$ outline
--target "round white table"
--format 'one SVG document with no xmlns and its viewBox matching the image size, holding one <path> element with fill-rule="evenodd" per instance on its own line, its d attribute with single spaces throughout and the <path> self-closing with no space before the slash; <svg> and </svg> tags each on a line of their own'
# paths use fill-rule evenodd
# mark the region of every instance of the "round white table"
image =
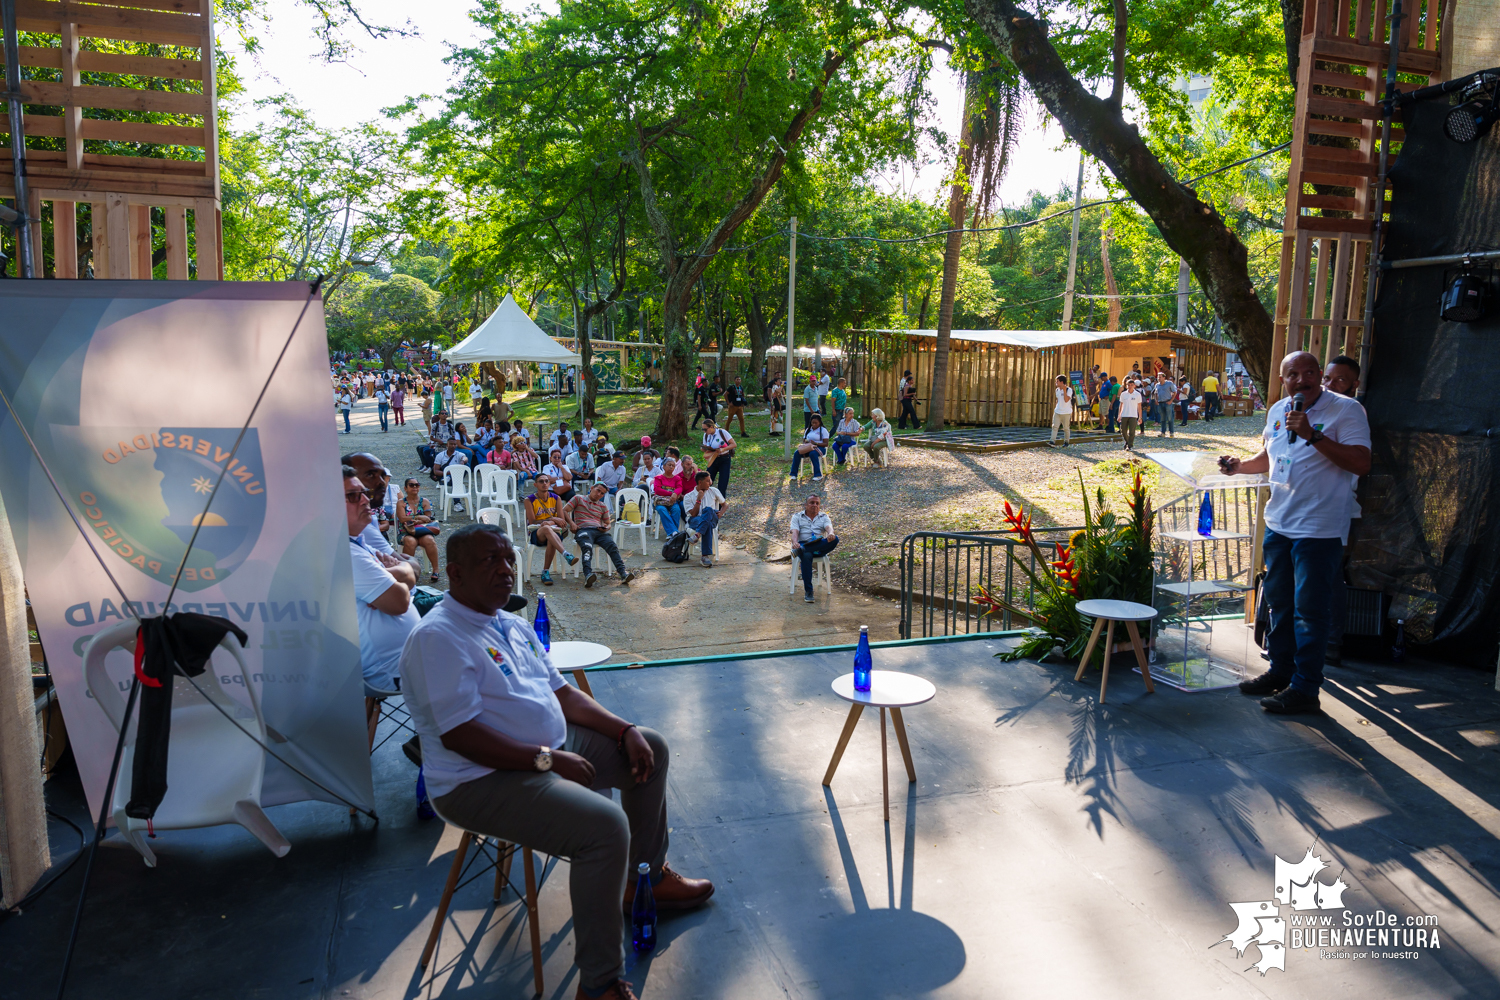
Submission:
<svg viewBox="0 0 1500 1000">
<path fill-rule="evenodd" d="M 835 679 L 831 686 L 837 697 L 853 703 L 822 783 L 829 786 L 863 710 L 867 705 L 880 709 L 884 819 L 889 824 L 888 762 L 885 717 L 889 708 L 910 783 L 915 783 L 916 776 L 901 709 L 925 703 L 935 697 L 936 689 L 932 683 L 915 675 L 894 671 L 872 670 L 870 692 L 854 691 L 854 676 L 852 672 Z"/>
<path fill-rule="evenodd" d="M 555 668 L 561 671 L 571 671 L 579 689 L 592 697 L 592 692 L 586 677 L 585 668 L 607 662 L 613 655 L 613 651 L 610 647 L 597 643 L 585 641 L 558 641 L 551 644 L 549 655 Z"/>
<path fill-rule="evenodd" d="M 1075 675 L 1075 681 L 1081 680 L 1102 631 L 1107 626 L 1099 703 L 1104 704 L 1113 644 L 1113 630 L 1116 622 L 1124 622 L 1148 693 L 1154 693 L 1154 687 L 1147 658 L 1135 623 L 1152 620 L 1158 616 L 1158 610 L 1148 605 L 1118 600 L 1089 600 L 1079 602 L 1076 606 L 1079 615 L 1095 619 L 1089 640 Z"/>
</svg>

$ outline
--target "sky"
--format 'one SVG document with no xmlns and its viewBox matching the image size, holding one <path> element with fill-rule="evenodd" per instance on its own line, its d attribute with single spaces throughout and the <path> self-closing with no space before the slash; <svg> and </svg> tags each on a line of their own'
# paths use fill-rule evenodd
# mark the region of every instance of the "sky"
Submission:
<svg viewBox="0 0 1500 1000">
<path fill-rule="evenodd" d="M 269 22 L 257 28 L 262 52 L 251 57 L 226 33 L 221 41 L 234 56 L 247 92 L 232 111 L 241 123 L 257 118 L 254 100 L 289 93 L 324 127 L 349 127 L 381 116 L 381 109 L 392 106 L 413 95 L 443 93 L 452 77 L 444 60 L 452 43 L 465 46 L 477 40 L 478 33 L 466 14 L 471 5 L 461 0 L 438 0 L 416 5 L 407 0 L 359 0 L 359 9 L 369 23 L 409 26 L 415 33 L 412 37 L 371 39 L 355 26 L 346 36 L 357 49 L 342 63 L 324 64 L 313 30 L 316 21 L 298 0 L 268 0 Z M 1065 143 L 1059 125 L 1041 128 L 1034 110 L 999 191 L 1000 202 L 1014 205 L 1035 189 L 1050 195 L 1077 179 L 1078 147 Z M 950 164 L 935 150 L 927 150 L 922 164 L 893 168 L 873 180 L 886 191 L 904 190 L 943 206 L 947 197 L 939 189 Z M 956 75 L 941 68 L 935 75 L 938 103 L 933 122 L 949 134 L 955 134 L 961 94 Z M 1095 175 L 1085 182 L 1085 194 L 1103 191 Z"/>
</svg>

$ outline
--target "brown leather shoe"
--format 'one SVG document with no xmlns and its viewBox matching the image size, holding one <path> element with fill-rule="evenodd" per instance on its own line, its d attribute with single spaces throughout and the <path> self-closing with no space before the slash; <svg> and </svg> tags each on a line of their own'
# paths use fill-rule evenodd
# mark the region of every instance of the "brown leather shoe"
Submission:
<svg viewBox="0 0 1500 1000">
<path fill-rule="evenodd" d="M 625 979 L 619 979 L 609 986 L 604 993 L 599 995 L 598 1000 L 639 1000 L 633 990 L 632 986 Z M 597 1000 L 588 994 L 580 983 L 574 1000 Z"/>
<path fill-rule="evenodd" d="M 672 911 L 693 909 L 705 903 L 715 892 L 712 882 L 706 879 L 692 879 L 684 877 L 670 868 L 665 862 L 662 867 L 662 878 L 653 888 L 653 895 L 658 911 Z M 623 904 L 624 911 L 628 916 L 633 905 L 636 883 L 632 881 L 627 884 Z"/>
</svg>

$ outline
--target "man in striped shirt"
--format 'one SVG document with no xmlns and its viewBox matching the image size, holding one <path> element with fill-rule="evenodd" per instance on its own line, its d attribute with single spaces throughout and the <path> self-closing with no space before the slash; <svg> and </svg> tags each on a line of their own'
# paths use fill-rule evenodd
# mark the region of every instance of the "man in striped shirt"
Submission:
<svg viewBox="0 0 1500 1000">
<path fill-rule="evenodd" d="M 627 571 L 617 545 L 609 532 L 611 517 L 606 499 L 608 491 L 604 483 L 594 482 L 586 495 L 579 493 L 564 508 L 563 515 L 581 551 L 586 588 L 592 588 L 598 578 L 592 567 L 593 548 L 597 544 L 609 556 L 621 578 L 621 586 L 628 585 L 635 575 Z"/>
</svg>

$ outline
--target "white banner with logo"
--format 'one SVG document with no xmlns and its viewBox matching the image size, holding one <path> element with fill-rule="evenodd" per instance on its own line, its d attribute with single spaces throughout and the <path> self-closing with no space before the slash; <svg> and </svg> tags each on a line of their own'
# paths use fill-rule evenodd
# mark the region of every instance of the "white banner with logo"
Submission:
<svg viewBox="0 0 1500 1000">
<path fill-rule="evenodd" d="M 262 802 L 268 805 L 313 798 L 374 807 L 366 742 L 357 628 L 331 400 L 322 302 L 313 300 L 237 452 L 229 453 L 307 298 L 308 284 L 133 281 L 0 281 L 0 383 L 88 535 L 82 537 L 9 412 L 0 409 L 0 484 L 42 641 L 91 807 L 99 809 L 117 734 L 86 688 L 82 667 L 85 645 L 102 629 L 129 619 L 183 610 L 228 618 L 251 636 L 244 654 L 278 757 L 267 755 Z M 211 661 L 223 688 L 247 704 L 242 676 L 222 650 Z M 109 677 L 124 693 L 133 665 L 123 649 L 107 659 Z M 163 605 L 194 528 L 200 529 L 170 608 Z M 101 567 L 90 541 L 124 591 L 124 599 Z M 205 503 L 221 472 L 224 480 L 206 514 Z"/>
</svg>

